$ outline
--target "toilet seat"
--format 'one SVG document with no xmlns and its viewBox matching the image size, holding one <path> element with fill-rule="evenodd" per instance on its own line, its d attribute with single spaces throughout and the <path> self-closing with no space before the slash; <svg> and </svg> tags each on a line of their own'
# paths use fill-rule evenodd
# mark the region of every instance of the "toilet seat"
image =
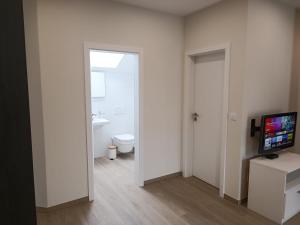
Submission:
<svg viewBox="0 0 300 225">
<path fill-rule="evenodd" d="M 119 135 L 116 135 L 113 137 L 115 141 L 119 142 L 121 144 L 130 144 L 134 143 L 134 136 L 129 134 L 123 134 Z"/>
</svg>

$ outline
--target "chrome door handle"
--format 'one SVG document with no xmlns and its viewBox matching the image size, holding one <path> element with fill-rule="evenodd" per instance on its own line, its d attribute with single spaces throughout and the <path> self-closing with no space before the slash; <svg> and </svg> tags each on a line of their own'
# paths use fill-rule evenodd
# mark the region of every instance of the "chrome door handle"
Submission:
<svg viewBox="0 0 300 225">
<path fill-rule="evenodd" d="M 193 115 L 192 116 L 194 121 L 196 122 L 198 119 L 199 118 L 199 114 L 197 113 L 193 113 Z"/>
</svg>

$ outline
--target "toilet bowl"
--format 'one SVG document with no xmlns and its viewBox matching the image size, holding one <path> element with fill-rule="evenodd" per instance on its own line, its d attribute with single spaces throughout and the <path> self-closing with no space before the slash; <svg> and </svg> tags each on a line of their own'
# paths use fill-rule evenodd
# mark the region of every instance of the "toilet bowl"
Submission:
<svg viewBox="0 0 300 225">
<path fill-rule="evenodd" d="M 114 145 L 117 146 L 117 150 L 122 153 L 128 153 L 132 151 L 134 146 L 134 136 L 130 134 L 119 134 L 121 135 L 116 135 L 112 138 L 113 142 Z"/>
</svg>

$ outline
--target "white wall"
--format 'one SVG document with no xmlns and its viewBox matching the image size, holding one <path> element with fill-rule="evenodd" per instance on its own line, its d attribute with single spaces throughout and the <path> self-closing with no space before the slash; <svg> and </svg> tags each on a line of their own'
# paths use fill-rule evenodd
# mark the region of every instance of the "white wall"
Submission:
<svg viewBox="0 0 300 225">
<path fill-rule="evenodd" d="M 87 183 L 87 173 L 84 88 L 84 69 L 83 46 L 84 41 L 137 47 L 144 48 L 144 88 L 142 93 L 144 101 L 143 117 L 144 135 L 143 149 L 144 153 L 144 168 L 145 180 L 180 171 L 181 149 L 181 105 L 182 91 L 181 82 L 182 78 L 183 32 L 183 22 L 181 18 L 165 14 L 150 11 L 107 1 L 95 0 L 75 0 L 71 2 L 67 0 L 38 0 L 38 24 L 40 51 L 42 94 L 46 159 L 47 189 L 47 205 L 51 206 L 87 196 L 88 192 Z"/>
<path fill-rule="evenodd" d="M 298 111 L 298 113 L 300 113 L 300 63 L 299 65 L 300 59 L 300 10 L 297 10 L 295 21 L 294 43 L 293 56 L 292 78 L 292 80 L 290 98 L 290 109 L 294 111 Z M 300 153 L 300 120 L 299 114 L 298 116 L 297 130 L 296 135 L 295 146 L 294 150 L 299 153 Z"/>
<path fill-rule="evenodd" d="M 26 43 L 27 65 L 28 79 L 30 112 L 31 126 L 32 144 L 33 160 L 34 174 L 35 194 L 36 206 L 43 207 L 47 206 L 46 175 L 45 157 L 44 140 L 43 120 L 42 111 L 41 82 L 40 73 L 39 50 L 38 38 L 37 21 L 37 7 L 36 0 L 26 0 L 24 3 L 24 17 L 25 33 Z"/>
<path fill-rule="evenodd" d="M 134 135 L 134 78 L 138 71 L 138 56 L 133 54 L 126 54 L 116 69 L 98 68 L 105 73 L 106 94 L 104 98 L 92 98 L 92 112 L 98 116 L 109 120 L 111 122 L 103 126 L 94 128 L 94 158 L 105 156 L 108 145 L 112 144 L 111 138 L 115 135 L 120 134 L 130 134 Z"/>
<path fill-rule="evenodd" d="M 294 21 L 294 9 L 280 2 L 272 0 L 250 0 L 248 3 L 248 13 L 246 53 L 246 62 L 244 83 L 243 106 L 243 126 L 242 131 L 241 156 L 244 161 L 242 165 L 243 169 L 242 180 L 241 198 L 247 197 L 247 163 L 247 159 L 257 155 L 258 147 L 258 139 L 250 137 L 250 121 L 253 117 L 259 120 L 262 114 L 285 112 L 289 111 L 291 76 L 292 55 L 293 49 Z"/>
<path fill-rule="evenodd" d="M 228 126 L 227 155 L 226 172 L 225 181 L 226 179 L 225 193 L 233 198 L 238 199 L 239 187 L 240 148 L 241 121 L 242 109 L 242 87 L 244 67 L 245 51 L 246 24 L 247 14 L 247 2 L 238 0 L 227 0 L 191 15 L 186 18 L 185 23 L 185 50 L 192 50 L 217 46 L 226 43 L 231 43 L 231 56 L 229 94 L 229 112 L 236 112 L 238 116 L 238 121 L 229 121 Z"/>
</svg>

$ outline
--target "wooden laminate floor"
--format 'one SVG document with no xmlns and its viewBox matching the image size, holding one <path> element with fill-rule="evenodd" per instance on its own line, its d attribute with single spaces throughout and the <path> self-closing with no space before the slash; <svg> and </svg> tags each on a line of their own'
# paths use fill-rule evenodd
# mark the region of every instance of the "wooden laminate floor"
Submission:
<svg viewBox="0 0 300 225">
<path fill-rule="evenodd" d="M 112 161 L 102 158 L 95 160 L 95 201 L 91 203 L 82 203 L 72 207 L 51 212 L 38 214 L 38 225 L 274 225 L 274 223 L 250 211 L 246 208 L 242 206 L 238 206 L 226 200 L 220 199 L 216 189 L 193 177 L 189 178 L 176 177 L 150 184 L 143 188 L 135 187 L 133 175 L 133 155 L 119 157 L 117 160 Z M 300 225 L 300 214 L 288 222 L 287 225 Z"/>
</svg>

